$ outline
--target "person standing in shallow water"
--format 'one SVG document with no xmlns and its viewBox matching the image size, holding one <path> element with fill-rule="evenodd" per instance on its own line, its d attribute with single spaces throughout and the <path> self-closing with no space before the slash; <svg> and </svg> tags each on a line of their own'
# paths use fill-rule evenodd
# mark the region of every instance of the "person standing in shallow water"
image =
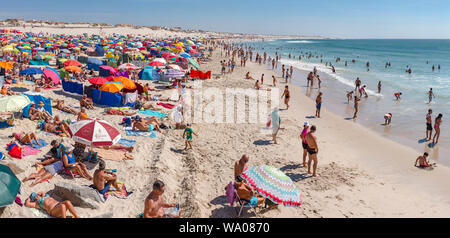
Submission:
<svg viewBox="0 0 450 238">
<path fill-rule="evenodd" d="M 381 87 L 382 85 L 380 80 L 378 83 L 378 94 L 382 93 L 381 92 Z"/>
<path fill-rule="evenodd" d="M 355 95 L 354 98 L 354 107 L 355 111 L 354 114 L 353 119 L 356 119 L 357 118 L 358 108 L 359 103 L 360 99 L 359 100 L 358 96 Z"/>
<path fill-rule="evenodd" d="M 434 128 L 435 130 L 435 134 L 433 138 L 433 144 L 437 144 L 439 139 L 440 133 L 440 126 L 442 122 L 442 118 L 443 116 L 444 115 L 440 114 L 436 117 L 435 122 Z"/>
<path fill-rule="evenodd" d="M 435 97 L 433 92 L 432 89 L 431 87 L 428 93 L 429 99 L 429 103 L 431 103 L 433 98 Z"/>
</svg>

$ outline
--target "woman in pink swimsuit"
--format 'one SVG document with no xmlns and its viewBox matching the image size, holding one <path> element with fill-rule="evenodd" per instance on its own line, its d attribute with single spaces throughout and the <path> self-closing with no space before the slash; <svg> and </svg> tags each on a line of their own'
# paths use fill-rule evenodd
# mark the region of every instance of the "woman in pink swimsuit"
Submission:
<svg viewBox="0 0 450 238">
<path fill-rule="evenodd" d="M 303 167 L 306 167 L 306 160 L 308 144 L 305 138 L 307 133 L 308 133 L 309 129 L 309 122 L 305 122 L 304 125 L 304 127 L 301 133 L 300 137 L 302 141 L 303 153 Z"/>
<path fill-rule="evenodd" d="M 434 128 L 435 130 L 435 134 L 433 138 L 433 144 L 438 143 L 439 138 L 440 134 L 440 125 L 442 122 L 442 116 L 444 115 L 440 114 L 436 117 L 435 122 Z M 436 138 L 436 142 L 435 140 Z"/>
</svg>

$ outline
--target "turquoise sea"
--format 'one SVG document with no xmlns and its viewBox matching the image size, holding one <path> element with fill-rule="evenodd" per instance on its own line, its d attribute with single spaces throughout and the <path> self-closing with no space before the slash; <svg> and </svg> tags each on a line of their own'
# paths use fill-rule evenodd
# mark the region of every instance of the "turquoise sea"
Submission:
<svg viewBox="0 0 450 238">
<path fill-rule="evenodd" d="M 388 138 L 407 145 L 422 153 L 426 151 L 431 154 L 431 158 L 450 167 L 450 128 L 446 119 L 450 114 L 450 40 L 360 39 L 356 40 L 348 39 L 278 39 L 262 41 L 247 42 L 243 44 L 251 47 L 258 53 L 266 52 L 273 58 L 277 52 L 282 57 L 277 69 L 281 70 L 281 64 L 291 65 L 295 68 L 293 83 L 304 88 L 304 93 L 312 98 L 316 96 L 318 89 L 309 90 L 305 87 L 306 83 L 306 73 L 311 71 L 315 65 L 323 81 L 321 90 L 324 94 L 324 106 L 346 119 L 353 115 L 353 102 L 347 105 L 346 92 L 354 89 L 354 80 L 359 76 L 363 85 L 367 85 L 369 97 L 361 101 L 357 122 L 362 124 Z M 441 126 L 441 135 L 438 144 L 434 145 L 424 141 L 425 135 L 425 116 L 429 108 L 433 109 L 433 120 L 439 113 L 443 113 L 443 122 Z M 393 113 L 392 126 L 383 126 L 384 120 L 382 116 L 387 113 Z M 433 102 L 429 104 L 427 92 L 432 87 L 435 95 Z M 394 92 L 403 92 L 401 101 L 395 101 Z M 325 66 L 325 62 L 331 62 L 336 69 L 336 73 L 332 73 L 331 68 Z M 382 89 L 380 94 L 376 93 L 378 81 L 382 81 Z M 408 67 L 412 69 L 411 75 L 405 72 Z M 370 63 L 368 72 L 366 62 Z M 390 61 L 390 67 L 384 67 Z M 435 70 L 431 70 L 434 64 Z M 340 61 L 336 62 L 338 56 Z"/>
</svg>

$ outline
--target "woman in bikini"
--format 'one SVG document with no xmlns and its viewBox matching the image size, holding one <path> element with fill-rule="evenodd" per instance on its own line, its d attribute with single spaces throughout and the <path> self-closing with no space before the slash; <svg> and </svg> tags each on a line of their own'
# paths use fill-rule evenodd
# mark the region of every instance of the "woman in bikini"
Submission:
<svg viewBox="0 0 450 238">
<path fill-rule="evenodd" d="M 284 102 L 285 103 L 287 108 L 285 109 L 287 110 L 289 109 L 289 105 L 290 93 L 288 87 L 289 86 L 285 86 L 285 88 L 284 92 L 281 97 L 282 99 L 284 95 L 285 99 Z"/>
<path fill-rule="evenodd" d="M 68 199 L 62 202 L 59 202 L 47 194 L 43 192 L 39 192 L 37 193 L 33 192 L 25 202 L 25 205 L 28 207 L 44 210 L 47 214 L 53 217 L 62 218 L 66 218 L 66 214 L 67 210 L 75 217 L 73 218 L 79 218 L 72 204 Z"/>
<path fill-rule="evenodd" d="M 38 146 L 39 145 L 38 138 L 37 139 L 35 132 L 26 134 L 28 133 L 20 132 L 22 133 L 13 133 L 11 137 L 15 138 L 18 141 L 23 144 L 28 144 L 32 145 L 32 141 L 34 140 Z"/>
<path fill-rule="evenodd" d="M 440 125 L 442 122 L 442 116 L 444 115 L 440 114 L 436 117 L 435 122 L 434 128 L 435 130 L 435 134 L 433 138 L 433 144 L 437 144 L 439 139 L 440 133 Z"/>
<path fill-rule="evenodd" d="M 70 107 L 66 106 L 65 107 L 64 100 L 59 100 L 57 99 L 55 100 L 57 104 L 52 107 L 54 107 L 58 109 L 59 110 L 69 113 L 76 115 L 77 115 L 77 114 L 76 110 Z"/>
</svg>

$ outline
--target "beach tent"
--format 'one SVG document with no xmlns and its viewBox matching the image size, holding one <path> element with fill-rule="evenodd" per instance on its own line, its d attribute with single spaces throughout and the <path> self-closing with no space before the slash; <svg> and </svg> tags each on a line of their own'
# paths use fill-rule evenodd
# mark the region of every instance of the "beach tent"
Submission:
<svg viewBox="0 0 450 238">
<path fill-rule="evenodd" d="M 63 90 L 68 92 L 78 94 L 83 95 L 84 89 L 83 84 L 78 83 L 76 82 L 72 82 L 64 80 L 62 80 L 62 82 Z"/>
<path fill-rule="evenodd" d="M 159 75 L 153 67 L 149 66 L 145 68 L 138 73 L 138 78 L 139 76 L 140 80 L 159 80 Z"/>
</svg>

